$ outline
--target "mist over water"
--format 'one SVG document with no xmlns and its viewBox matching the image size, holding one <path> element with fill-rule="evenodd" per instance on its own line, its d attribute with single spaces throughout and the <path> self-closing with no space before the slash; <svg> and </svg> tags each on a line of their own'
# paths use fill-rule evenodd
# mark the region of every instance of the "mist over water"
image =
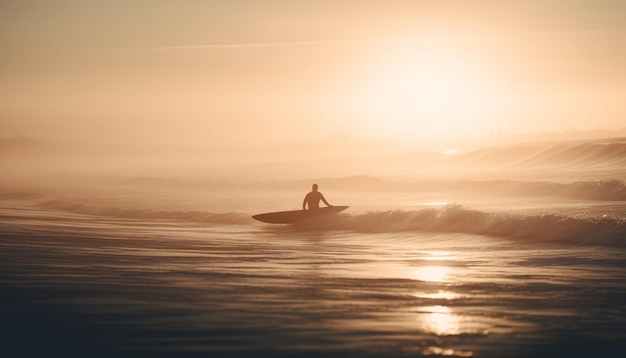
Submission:
<svg viewBox="0 0 626 358">
<path fill-rule="evenodd" d="M 7 202 L 26 202 L 40 209 L 102 217 L 224 225 L 255 225 L 250 216 L 263 212 L 299 209 L 302 196 L 313 182 L 319 183 L 334 204 L 352 206 L 348 212 L 309 225 L 314 228 L 360 232 L 444 232 L 474 234 L 521 239 L 527 242 L 553 242 L 623 246 L 626 192 L 626 140 L 618 138 L 568 142 L 519 144 L 478 149 L 448 155 L 432 152 L 398 154 L 387 151 L 385 166 L 367 165 L 357 157 L 345 160 L 344 172 L 354 170 L 351 175 L 329 177 L 313 176 L 314 169 L 321 170 L 327 162 L 309 158 L 296 161 L 287 154 L 282 165 L 292 169 L 290 176 L 281 176 L 276 164 L 266 166 L 262 175 L 251 176 L 256 170 L 253 166 L 249 173 L 212 172 L 211 167 L 186 162 L 180 153 L 181 163 L 169 162 L 171 169 L 160 174 L 161 168 L 146 176 L 151 161 L 138 153 L 125 157 L 103 154 L 87 166 L 81 161 L 95 154 L 69 151 L 45 142 L 22 139 L 2 141 L 6 150 L 2 159 L 6 170 L 0 199 Z M 133 167 L 135 161 L 143 163 L 144 167 Z"/>
<path fill-rule="evenodd" d="M 626 228 L 626 155 L 622 139 L 493 147 L 447 155 L 438 153 L 392 152 L 370 160 L 358 156 L 345 160 L 344 175 L 318 175 L 331 160 L 283 158 L 265 166 L 244 165 L 232 172 L 212 173 L 215 167 L 184 161 L 168 161 L 169 171 L 134 157 L 103 156 L 89 164 L 74 153 L 22 149 L 3 155 L 3 165 L 7 170 L 0 194 L 0 271 L 4 324 L 9 332 L 9 347 L 30 356 L 53 350 L 67 356 L 330 356 L 392 356 L 519 357 L 552 356 L 581 357 L 625 351 L 626 307 L 621 300 L 626 293 L 625 264 Z M 315 181 L 331 204 L 351 206 L 346 212 L 288 225 L 269 225 L 251 219 L 255 213 L 301 209 L 303 196 Z M 290 177 L 279 174 L 291 167 Z M 40 346 L 26 344 L 36 339 Z"/>
</svg>

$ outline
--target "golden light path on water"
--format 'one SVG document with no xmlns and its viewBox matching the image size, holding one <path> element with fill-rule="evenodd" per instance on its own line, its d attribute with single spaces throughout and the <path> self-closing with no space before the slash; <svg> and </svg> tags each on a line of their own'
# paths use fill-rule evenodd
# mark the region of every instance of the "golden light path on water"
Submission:
<svg viewBox="0 0 626 358">
<path fill-rule="evenodd" d="M 418 308 L 418 315 L 419 313 L 418 321 L 425 331 L 434 333 L 438 335 L 453 335 L 461 333 L 460 320 L 457 316 L 453 315 L 450 307 L 438 305 L 436 306 L 427 306 Z"/>
<path fill-rule="evenodd" d="M 408 305 L 378 307 L 379 312 L 374 320 L 334 320 L 334 326 L 350 329 L 369 329 L 400 332 L 404 335 L 415 338 L 413 343 L 402 349 L 414 352 L 419 356 L 437 356 L 470 357 L 476 355 L 471 347 L 462 345 L 452 347 L 447 340 L 468 335 L 484 337 L 494 331 L 492 327 L 495 322 L 491 319 L 477 316 L 472 312 L 455 306 L 472 294 L 462 292 L 468 268 L 466 261 L 468 255 L 462 251 L 439 249 L 413 249 L 406 245 L 405 237 L 398 239 L 395 245 L 388 241 L 369 242 L 368 253 L 359 257 L 368 261 L 359 265 L 359 269 L 346 271 L 350 267 L 342 265 L 333 265 L 332 275 L 371 278 L 408 280 L 413 283 L 403 283 L 396 299 L 405 299 L 405 294 L 413 298 L 406 301 Z M 377 251 L 379 255 L 371 255 L 370 250 Z M 346 294 L 350 290 L 342 289 L 342 294 Z M 429 246 L 438 245 L 433 242 Z"/>
<path fill-rule="evenodd" d="M 440 335 L 450 335 L 457 334 L 461 331 L 459 318 L 454 316 L 450 308 L 446 306 L 437 305 L 433 306 L 418 307 L 417 311 L 418 315 L 418 324 L 427 332 L 431 332 Z M 438 264 L 430 266 L 421 266 L 410 271 L 410 278 L 421 281 L 429 282 L 442 283 L 449 281 L 452 268 L 448 266 Z M 456 260 L 456 257 L 451 252 L 441 251 L 428 252 L 421 260 L 443 262 Z M 451 300 L 460 296 L 452 291 L 439 291 L 436 293 L 428 293 L 420 292 L 415 294 L 416 297 L 425 298 Z"/>
<path fill-rule="evenodd" d="M 416 316 L 415 320 L 417 327 L 421 331 L 439 336 L 448 336 L 457 335 L 468 332 L 472 328 L 463 326 L 463 320 L 459 315 L 455 314 L 452 308 L 443 304 L 419 306 L 414 309 Z M 453 263 L 459 259 L 450 251 L 427 251 L 422 253 L 420 260 L 424 262 L 437 262 L 433 265 L 428 265 L 412 268 L 408 273 L 410 279 L 443 285 L 452 283 Z M 436 292 L 425 292 L 421 291 L 413 293 L 416 298 L 432 300 L 440 303 L 450 302 L 461 297 L 461 295 L 449 290 L 443 289 Z M 435 346 L 429 346 L 421 349 L 419 353 L 425 355 L 442 356 L 469 357 L 474 356 L 473 352 L 439 347 Z"/>
</svg>

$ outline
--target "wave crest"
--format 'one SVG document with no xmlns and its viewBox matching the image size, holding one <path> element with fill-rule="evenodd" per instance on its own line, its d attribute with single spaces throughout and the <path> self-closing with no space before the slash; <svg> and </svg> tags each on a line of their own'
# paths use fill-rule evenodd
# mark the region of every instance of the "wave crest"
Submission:
<svg viewBox="0 0 626 358">
<path fill-rule="evenodd" d="M 536 243 L 547 242 L 555 242 L 594 245 L 626 246 L 626 218 L 592 218 L 572 217 L 554 214 L 527 215 L 499 212 L 491 213 L 468 209 L 460 205 L 450 205 L 443 208 L 433 208 L 411 211 L 398 210 L 379 212 L 372 212 L 358 215 L 342 214 L 296 225 L 300 229 L 334 229 L 373 233 L 417 231 L 426 232 L 454 232 L 504 237 Z"/>
<path fill-rule="evenodd" d="M 626 217 L 575 217 L 557 214 L 537 214 L 531 215 L 507 212 L 486 212 L 470 209 L 458 204 L 453 204 L 440 208 L 427 208 L 419 210 L 394 210 L 354 214 L 344 213 L 313 219 L 293 225 L 296 230 L 344 230 L 360 233 L 427 232 L 452 232 L 503 237 L 537 244 L 544 243 L 558 243 L 592 245 L 626 246 Z M 54 199 L 37 204 L 42 209 L 65 211 L 78 214 L 132 219 L 167 220 L 214 224 L 239 225 L 248 225 L 256 223 L 247 213 L 218 213 L 199 211 L 175 210 L 132 209 L 79 203 L 69 200 Z"/>
</svg>

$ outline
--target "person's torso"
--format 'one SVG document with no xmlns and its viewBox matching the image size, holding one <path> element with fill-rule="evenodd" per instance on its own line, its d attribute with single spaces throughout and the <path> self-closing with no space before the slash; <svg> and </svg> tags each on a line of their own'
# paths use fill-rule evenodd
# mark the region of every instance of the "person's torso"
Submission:
<svg viewBox="0 0 626 358">
<path fill-rule="evenodd" d="M 319 192 L 311 192 L 307 194 L 307 202 L 309 206 L 309 208 L 319 208 L 319 203 L 322 199 L 322 194 Z"/>
</svg>

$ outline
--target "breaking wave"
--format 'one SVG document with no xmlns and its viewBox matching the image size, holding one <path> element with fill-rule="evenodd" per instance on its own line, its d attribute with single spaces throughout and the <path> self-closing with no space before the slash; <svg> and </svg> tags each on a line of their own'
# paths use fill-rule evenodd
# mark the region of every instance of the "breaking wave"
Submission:
<svg viewBox="0 0 626 358">
<path fill-rule="evenodd" d="M 298 224 L 295 229 L 309 230 L 314 229 L 331 229 L 373 233 L 404 232 L 416 231 L 427 232 L 453 232 L 493 236 L 524 240 L 535 243 L 552 242 L 575 244 L 621 246 L 626 246 L 626 218 L 605 217 L 593 218 L 573 217 L 555 214 L 526 215 L 503 212 L 484 212 L 468 209 L 458 205 L 450 205 L 443 208 L 432 208 L 410 211 L 397 210 L 380 212 L 373 212 L 357 215 L 343 214 Z"/>
<path fill-rule="evenodd" d="M 158 220 L 171 220 L 202 223 L 214 223 L 240 225 L 241 224 L 248 224 L 253 221 L 248 214 L 232 212 L 218 213 L 201 211 L 185 210 L 167 210 L 137 209 L 123 208 L 80 203 L 69 200 L 52 199 L 38 204 L 37 206 L 43 209 L 63 211 L 78 214 L 119 218 Z"/>
<path fill-rule="evenodd" d="M 427 232 L 450 232 L 494 236 L 526 241 L 530 243 L 558 243 L 592 245 L 626 246 L 626 217 L 591 217 L 571 216 L 549 213 L 526 214 L 507 212 L 487 212 L 471 209 L 455 203 L 441 208 L 427 208 L 419 210 L 395 210 L 353 214 L 345 213 L 303 221 L 290 227 L 296 230 L 342 230 L 360 233 Z M 232 225 L 264 225 L 253 220 L 249 214 L 231 212 L 221 213 L 187 210 L 169 210 L 135 209 L 93 205 L 66 200 L 54 199 L 36 204 L 42 209 L 62 211 L 85 215 L 132 219 L 159 220 L 171 220 L 198 223 Z"/>
</svg>

